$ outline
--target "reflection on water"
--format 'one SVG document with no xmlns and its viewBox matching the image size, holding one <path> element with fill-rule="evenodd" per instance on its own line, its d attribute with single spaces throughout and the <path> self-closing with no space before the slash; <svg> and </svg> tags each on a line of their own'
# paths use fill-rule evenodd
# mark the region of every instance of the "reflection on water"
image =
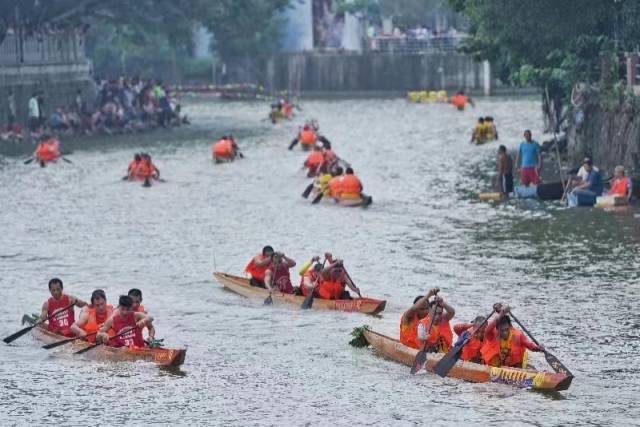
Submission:
<svg viewBox="0 0 640 427">
<path fill-rule="evenodd" d="M 515 148 L 523 128 L 539 124 L 539 104 L 531 100 L 491 100 L 461 114 L 444 105 L 410 105 L 401 100 L 305 101 L 305 116 L 317 118 L 339 155 L 351 162 L 375 203 L 366 210 L 341 208 L 326 202 L 314 206 L 299 196 L 308 183 L 300 169 L 305 154 L 285 150 L 297 128 L 293 122 L 274 127 L 259 121 L 266 113 L 264 104 L 195 102 L 189 107 L 195 126 L 165 135 L 130 137 L 119 142 L 95 141 L 71 155 L 75 165 L 61 163 L 45 169 L 25 166 L 17 159 L 4 159 L 0 167 L 0 289 L 13 300 L 0 310 L 3 335 L 16 331 L 22 314 L 36 311 L 47 296 L 46 283 L 53 275 L 62 277 L 67 291 L 87 299 L 94 288 L 104 288 L 111 302 L 132 287 L 139 287 L 167 346 L 189 346 L 185 365 L 176 372 L 163 371 L 147 363 L 98 363 L 70 357 L 51 357 L 31 339 L 22 339 L 9 346 L 0 346 L 0 377 L 5 389 L 0 420 L 21 424 L 85 423 L 263 425 L 458 425 L 463 424 L 630 425 L 640 414 L 636 405 L 640 384 L 635 364 L 639 350 L 638 223 L 637 213 L 613 214 L 588 209 L 568 210 L 559 205 L 515 200 L 503 204 L 478 203 L 477 194 L 490 188 L 496 144 L 477 147 L 468 144 L 470 128 L 480 114 L 496 117 L 504 143 Z M 549 396 L 491 384 L 472 384 L 426 375 L 409 376 L 408 368 L 375 356 L 371 350 L 348 347 L 350 329 L 365 323 L 381 332 L 396 336 L 399 316 L 416 295 L 435 285 L 456 309 L 458 320 L 468 320 L 484 312 L 496 301 L 509 302 L 521 322 L 577 375 L 569 391 Z M 378 318 L 345 313 L 292 310 L 286 307 L 269 307 L 222 290 L 210 277 L 214 268 L 236 274 L 264 244 L 272 244 L 300 262 L 328 250 L 342 257 L 363 294 L 388 299 L 387 310 Z M 152 153 L 167 182 L 148 189 L 119 180 L 134 152 L 143 149 Z M 234 132 L 247 158 L 234 164 L 213 165 L 209 157 L 211 142 L 220 134 Z M 531 356 L 536 366 L 546 366 L 538 354 Z"/>
</svg>

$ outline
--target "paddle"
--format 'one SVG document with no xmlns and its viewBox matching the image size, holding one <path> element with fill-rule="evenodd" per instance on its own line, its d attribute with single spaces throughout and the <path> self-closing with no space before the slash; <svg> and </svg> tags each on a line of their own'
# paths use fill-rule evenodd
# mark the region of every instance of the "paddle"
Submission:
<svg viewBox="0 0 640 427">
<path fill-rule="evenodd" d="M 65 157 L 61 156 L 61 159 L 67 163 L 72 164 L 73 164 L 73 162 Z"/>
<path fill-rule="evenodd" d="M 417 353 L 416 357 L 411 370 L 411 374 L 415 374 L 423 368 L 427 358 L 427 348 L 428 338 L 431 332 L 432 327 L 435 316 L 435 309 L 438 306 L 434 306 L 434 310 L 432 316 L 431 314 L 431 319 L 427 333 L 427 339 L 421 351 Z M 437 295 L 437 291 L 433 296 Z"/>
<path fill-rule="evenodd" d="M 75 355 L 77 355 L 85 353 L 99 346 L 106 344 L 106 342 L 119 337 L 124 335 L 135 329 L 135 327 L 131 327 L 129 328 L 128 328 L 124 331 L 114 336 L 109 338 L 110 339 L 105 342 L 103 342 L 97 343 L 73 353 Z"/>
<path fill-rule="evenodd" d="M 314 185 L 314 184 L 312 181 L 306 188 L 302 194 L 303 199 L 304 198 L 308 198 L 310 194 L 313 189 Z"/>
<path fill-rule="evenodd" d="M 433 371 L 440 376 L 444 378 L 449 372 L 460 358 L 462 352 L 462 348 L 470 341 L 474 334 L 486 324 L 493 313 L 493 310 L 479 326 L 475 328 L 471 331 L 467 331 L 463 334 L 464 338 L 460 339 L 452 349 L 442 357 L 434 367 Z"/>
<path fill-rule="evenodd" d="M 53 343 L 52 343 L 42 346 L 43 349 L 52 349 L 66 344 L 78 340 L 83 339 L 90 336 L 97 335 L 98 331 L 88 334 L 83 337 L 76 337 L 70 338 Z"/>
<path fill-rule="evenodd" d="M 274 285 L 275 281 L 275 277 L 277 268 L 277 264 L 275 263 L 274 262 L 273 273 L 271 278 L 270 291 L 269 295 L 264 301 L 264 305 L 271 305 L 273 304 L 272 293 L 272 289 Z"/>
<path fill-rule="evenodd" d="M 312 200 L 312 204 L 316 204 L 320 202 L 322 199 L 324 194 L 321 190 L 316 197 Z"/>
<path fill-rule="evenodd" d="M 68 306 L 56 311 L 46 318 L 42 320 L 37 322 L 32 325 L 22 329 L 15 333 L 3 339 L 4 342 L 8 344 L 27 333 L 37 326 L 44 323 L 44 322 L 49 320 L 59 313 L 67 310 L 71 308 L 75 305 L 75 301 L 73 304 L 68 305 Z"/>
<path fill-rule="evenodd" d="M 308 296 L 306 297 L 301 306 L 301 309 L 308 309 L 312 308 L 315 291 L 319 284 L 319 275 L 315 285 Z M 326 257 L 323 262 L 322 267 L 324 268 L 326 261 Z"/>
<path fill-rule="evenodd" d="M 358 289 L 355 283 L 351 278 L 349 274 L 345 268 L 344 272 L 347 278 L 356 289 Z M 362 298 L 362 297 L 358 290 L 358 295 L 361 300 Z"/>
<path fill-rule="evenodd" d="M 26 165 L 31 163 L 35 160 L 37 159 L 34 157 L 32 157 L 28 159 L 23 162 Z"/>
<path fill-rule="evenodd" d="M 573 374 L 552 354 L 546 349 L 541 349 L 545 354 L 545 358 L 548 364 L 558 373 L 564 374 L 573 377 Z M 531 339 L 534 343 L 540 347 L 540 344 L 512 313 L 511 311 L 509 314 L 511 317 L 519 326 Z"/>
</svg>

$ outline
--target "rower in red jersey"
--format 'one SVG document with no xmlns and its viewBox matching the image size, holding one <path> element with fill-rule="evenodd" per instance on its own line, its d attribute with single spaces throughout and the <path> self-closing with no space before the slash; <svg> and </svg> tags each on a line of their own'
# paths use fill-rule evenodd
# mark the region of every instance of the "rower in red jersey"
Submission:
<svg viewBox="0 0 640 427">
<path fill-rule="evenodd" d="M 121 295 L 119 299 L 119 305 L 112 315 L 101 327 L 97 337 L 96 342 L 105 343 L 115 347 L 145 347 L 145 343 L 142 336 L 142 329 L 153 321 L 153 318 L 144 312 L 134 312 L 133 307 L 133 302 L 130 296 Z M 107 333 L 112 329 L 115 337 L 111 338 Z"/>
<path fill-rule="evenodd" d="M 51 317 L 48 322 L 48 330 L 56 333 L 73 338 L 74 334 L 71 330 L 71 326 L 75 321 L 74 306 L 83 307 L 87 305 L 87 303 L 73 296 L 63 293 L 63 282 L 58 278 L 54 278 L 49 281 L 48 285 L 51 296 L 48 300 L 44 302 L 42 308 L 40 316 L 41 321 Z"/>
</svg>

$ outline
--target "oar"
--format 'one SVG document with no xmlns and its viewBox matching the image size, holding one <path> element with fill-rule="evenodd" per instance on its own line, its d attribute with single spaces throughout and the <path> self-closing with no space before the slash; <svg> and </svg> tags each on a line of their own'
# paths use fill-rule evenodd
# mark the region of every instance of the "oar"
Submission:
<svg viewBox="0 0 640 427">
<path fill-rule="evenodd" d="M 310 194 L 313 189 L 314 185 L 314 184 L 312 181 L 306 188 L 302 194 L 303 199 L 304 198 L 308 198 Z"/>
<path fill-rule="evenodd" d="M 123 176 L 121 179 L 124 181 L 130 180 L 129 179 L 129 175 L 125 175 L 127 176 Z"/>
<path fill-rule="evenodd" d="M 317 196 L 313 199 L 311 203 L 313 204 L 317 204 L 322 200 L 324 193 L 321 191 L 320 191 Z"/>
<path fill-rule="evenodd" d="M 317 281 L 315 285 L 308 296 L 306 297 L 301 306 L 301 309 L 308 309 L 312 308 L 315 291 L 319 284 L 319 276 Z M 326 257 L 322 265 L 323 269 L 326 262 Z"/>
<path fill-rule="evenodd" d="M 434 367 L 433 371 L 442 377 L 446 377 L 448 373 L 453 367 L 459 359 L 461 355 L 463 347 L 470 341 L 474 334 L 486 324 L 493 313 L 493 310 L 479 326 L 475 328 L 471 331 L 467 331 L 463 339 L 458 341 L 454 347 L 440 359 Z"/>
<path fill-rule="evenodd" d="M 545 358 L 547 362 L 556 372 L 564 374 L 573 377 L 573 375 L 555 356 L 545 349 L 541 350 L 545 353 Z M 509 315 L 531 339 L 536 345 L 540 346 L 540 344 L 512 313 L 510 311 Z"/>
<path fill-rule="evenodd" d="M 61 159 L 67 163 L 72 164 L 73 164 L 73 162 L 65 157 L 61 156 Z"/>
<path fill-rule="evenodd" d="M 347 270 L 345 268 L 344 272 L 347 278 L 356 289 L 357 289 L 357 285 L 355 283 L 351 278 Z M 362 298 L 361 294 L 358 293 L 358 295 L 360 299 Z"/>
<path fill-rule="evenodd" d="M 430 335 L 435 317 L 435 308 L 437 308 L 437 304 L 434 309 L 426 336 L 425 343 L 421 351 L 417 354 L 410 372 L 411 374 L 415 374 L 423 368 L 426 362 L 427 357 L 427 353 L 428 339 Z"/>
<path fill-rule="evenodd" d="M 3 339 L 4 342 L 8 344 L 27 333 L 37 326 L 44 323 L 44 322 L 49 320 L 59 313 L 67 310 L 71 308 L 75 305 L 75 301 L 73 304 L 68 305 L 68 306 L 56 311 L 46 318 L 42 320 L 37 322 L 32 325 L 22 329 L 15 333 Z"/>
<path fill-rule="evenodd" d="M 97 335 L 98 331 L 88 334 L 83 337 L 76 337 L 70 338 L 53 343 L 52 343 L 42 346 L 43 349 L 52 349 L 66 344 L 74 341 L 83 339 L 90 336 Z"/>
<path fill-rule="evenodd" d="M 107 341 L 94 344 L 90 346 L 75 352 L 72 354 L 77 355 L 82 354 L 87 352 L 97 347 L 105 344 L 109 341 L 124 335 L 136 328 L 134 327 L 130 327 L 121 333 L 109 338 Z"/>
<path fill-rule="evenodd" d="M 275 281 L 275 277 L 277 268 L 277 264 L 274 263 L 273 273 L 272 276 L 271 280 L 269 296 L 264 300 L 264 305 L 273 305 L 272 292 L 271 288 L 272 289 L 274 285 Z"/>
<path fill-rule="evenodd" d="M 32 157 L 28 159 L 22 162 L 26 165 L 32 163 L 36 158 L 34 157 Z"/>
</svg>

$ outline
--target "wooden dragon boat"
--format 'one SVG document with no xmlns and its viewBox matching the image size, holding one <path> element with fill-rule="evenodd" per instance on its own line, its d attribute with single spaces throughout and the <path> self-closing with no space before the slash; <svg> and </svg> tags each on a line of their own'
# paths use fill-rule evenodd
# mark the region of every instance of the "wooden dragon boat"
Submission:
<svg viewBox="0 0 640 427">
<path fill-rule="evenodd" d="M 183 364 L 186 356 L 186 349 L 172 349 L 159 347 L 155 348 L 139 348 L 119 347 L 119 348 L 102 345 L 85 353 L 80 357 L 85 357 L 100 361 L 136 361 L 140 360 L 152 362 L 160 366 L 167 366 L 175 367 Z M 45 326 L 40 325 L 32 329 L 31 333 L 35 339 L 45 344 L 50 344 L 69 338 L 49 331 Z M 94 344 L 86 341 L 77 340 L 60 348 L 70 349 L 73 353 Z"/>
<path fill-rule="evenodd" d="M 318 298 L 314 298 L 312 308 L 322 310 L 332 310 L 350 312 L 356 312 L 374 315 L 384 311 L 387 301 L 369 298 L 361 298 L 338 300 L 327 300 Z M 248 298 L 255 298 L 264 299 L 268 297 L 270 292 L 266 289 L 252 286 L 249 283 L 249 279 L 215 271 L 214 276 L 226 289 Z M 278 292 L 273 292 L 272 297 L 274 304 L 289 304 L 300 308 L 305 298 L 304 296 L 289 294 L 285 294 Z"/>
<path fill-rule="evenodd" d="M 573 377 L 569 375 L 559 373 L 526 369 L 502 367 L 498 368 L 460 360 L 451 370 L 447 376 L 476 383 L 488 382 L 506 384 L 521 388 L 531 389 L 539 391 L 556 391 L 567 390 L 571 384 Z M 363 335 L 376 352 L 387 358 L 409 366 L 413 365 L 418 350 L 405 346 L 397 340 L 365 328 Z M 430 353 L 427 357 L 426 369 L 431 372 L 438 361 L 443 357 L 444 353 Z"/>
</svg>

